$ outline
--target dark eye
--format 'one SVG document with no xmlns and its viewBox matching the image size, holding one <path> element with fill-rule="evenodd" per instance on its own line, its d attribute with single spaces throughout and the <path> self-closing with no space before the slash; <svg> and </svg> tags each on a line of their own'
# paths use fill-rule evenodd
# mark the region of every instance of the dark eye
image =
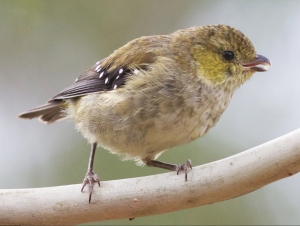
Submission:
<svg viewBox="0 0 300 226">
<path fill-rule="evenodd" d="M 225 60 L 230 62 L 231 61 L 235 58 L 234 53 L 231 51 L 224 51 L 222 54 L 222 55 L 224 59 Z"/>
</svg>

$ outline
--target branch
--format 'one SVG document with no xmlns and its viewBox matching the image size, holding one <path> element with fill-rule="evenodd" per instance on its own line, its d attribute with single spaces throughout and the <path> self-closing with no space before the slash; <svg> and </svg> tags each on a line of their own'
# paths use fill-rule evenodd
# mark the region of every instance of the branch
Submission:
<svg viewBox="0 0 300 226">
<path fill-rule="evenodd" d="M 101 182 L 101 187 L 95 186 L 91 205 L 87 200 L 87 191 L 80 193 L 81 184 L 56 187 L 29 189 L 16 189 L 0 190 L 0 224 L 38 225 L 51 225 L 58 224 L 67 225 L 115 219 L 134 218 L 171 212 L 209 204 L 233 198 L 249 193 L 277 180 L 290 176 L 300 171 L 300 128 L 284 136 L 233 156 L 207 164 L 195 167 L 189 172 L 188 182 L 184 181 L 183 175 L 179 176 L 174 172 L 144 177 Z"/>
</svg>

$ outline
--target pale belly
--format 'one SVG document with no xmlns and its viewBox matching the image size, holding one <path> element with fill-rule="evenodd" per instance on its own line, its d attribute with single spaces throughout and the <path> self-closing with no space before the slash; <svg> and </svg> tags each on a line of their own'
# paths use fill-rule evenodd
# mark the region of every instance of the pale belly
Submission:
<svg viewBox="0 0 300 226">
<path fill-rule="evenodd" d="M 172 147 L 184 144 L 203 136 L 207 133 L 209 129 L 215 125 L 226 108 L 232 95 L 221 95 L 221 100 L 215 101 L 207 101 L 200 103 L 196 103 L 185 101 L 184 106 L 178 107 L 175 99 L 172 106 L 167 102 L 158 104 L 148 103 L 146 99 L 131 98 L 125 95 L 121 96 L 117 93 L 113 94 L 103 93 L 101 94 L 92 94 L 81 98 L 77 105 L 69 109 L 69 114 L 77 123 L 77 127 L 88 140 L 91 143 L 97 143 L 106 149 L 115 154 L 123 155 L 125 159 L 131 159 L 138 160 L 155 159 L 164 151 Z M 141 100 L 145 103 L 139 108 Z"/>
</svg>

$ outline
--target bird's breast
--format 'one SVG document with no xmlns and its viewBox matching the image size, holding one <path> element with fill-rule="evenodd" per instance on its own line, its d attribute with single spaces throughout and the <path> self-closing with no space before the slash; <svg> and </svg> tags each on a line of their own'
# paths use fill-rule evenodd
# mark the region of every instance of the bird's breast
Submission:
<svg viewBox="0 0 300 226">
<path fill-rule="evenodd" d="M 75 105 L 70 106 L 69 114 L 76 120 L 77 127 L 88 140 L 92 143 L 96 142 L 113 153 L 120 154 L 124 154 L 127 159 L 135 159 L 156 158 L 159 153 L 172 147 L 187 143 L 202 136 L 207 133 L 209 129 L 215 125 L 226 108 L 231 98 L 231 93 L 221 89 L 212 89 L 205 86 L 200 80 L 192 81 L 180 81 L 174 74 L 174 78 L 162 79 L 159 81 L 154 80 L 143 85 L 139 85 L 139 90 L 135 87 L 131 88 L 129 83 L 128 89 L 122 89 L 101 93 L 95 93 L 80 98 Z"/>
</svg>

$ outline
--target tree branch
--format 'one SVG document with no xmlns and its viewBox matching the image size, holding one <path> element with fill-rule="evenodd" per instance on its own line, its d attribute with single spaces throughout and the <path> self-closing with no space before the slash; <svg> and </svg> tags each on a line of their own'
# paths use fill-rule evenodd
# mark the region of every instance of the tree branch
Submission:
<svg viewBox="0 0 300 226">
<path fill-rule="evenodd" d="M 174 172 L 144 177 L 101 182 L 101 187 L 95 186 L 91 205 L 87 199 L 87 191 L 80 193 L 81 184 L 56 187 L 29 189 L 16 189 L 0 190 L 0 224 L 52 225 L 57 224 L 67 225 L 115 219 L 134 218 L 171 212 L 218 202 L 240 196 L 251 192 L 277 180 L 290 176 L 300 171 L 300 128 L 284 136 L 233 156 L 207 164 L 195 167 L 188 173 L 188 182 L 184 181 L 183 174 L 179 176 Z"/>
</svg>

